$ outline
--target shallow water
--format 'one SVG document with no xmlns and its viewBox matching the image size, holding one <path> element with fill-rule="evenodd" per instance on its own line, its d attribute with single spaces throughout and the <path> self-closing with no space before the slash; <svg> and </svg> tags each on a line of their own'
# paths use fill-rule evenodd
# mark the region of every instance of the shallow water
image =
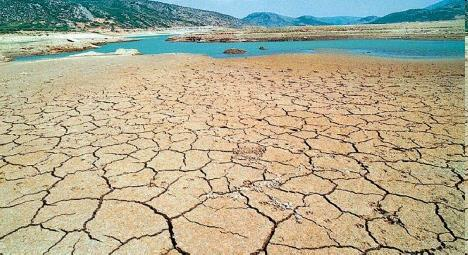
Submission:
<svg viewBox="0 0 468 255">
<path fill-rule="evenodd" d="M 35 60 L 66 57 L 74 54 L 92 51 L 104 53 L 113 52 L 120 48 L 133 49 L 137 49 L 143 54 L 186 53 L 207 55 L 216 58 L 259 56 L 276 54 L 297 53 L 334 52 L 341 52 L 376 56 L 400 58 L 421 59 L 454 58 L 464 58 L 464 41 L 453 41 L 403 40 L 330 40 L 308 41 L 266 42 L 247 42 L 225 43 L 201 43 L 179 42 L 167 42 L 167 35 L 163 36 L 139 37 L 140 41 L 112 43 L 104 45 L 97 49 L 69 53 L 65 53 L 42 56 L 36 56 L 20 57 L 16 59 L 19 61 L 31 61 Z M 242 55 L 227 55 L 222 53 L 229 48 L 237 48 L 247 50 L 247 53 Z M 260 50 L 259 47 L 264 47 L 268 50 Z"/>
</svg>

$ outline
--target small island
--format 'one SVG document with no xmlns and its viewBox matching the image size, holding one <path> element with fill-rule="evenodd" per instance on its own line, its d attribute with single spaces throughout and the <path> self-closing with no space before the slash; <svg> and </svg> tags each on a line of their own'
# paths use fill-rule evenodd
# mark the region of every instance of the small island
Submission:
<svg viewBox="0 0 468 255">
<path fill-rule="evenodd" d="M 223 52 L 224 54 L 235 55 L 244 54 L 248 51 L 240 49 L 239 49 L 228 49 Z"/>
</svg>

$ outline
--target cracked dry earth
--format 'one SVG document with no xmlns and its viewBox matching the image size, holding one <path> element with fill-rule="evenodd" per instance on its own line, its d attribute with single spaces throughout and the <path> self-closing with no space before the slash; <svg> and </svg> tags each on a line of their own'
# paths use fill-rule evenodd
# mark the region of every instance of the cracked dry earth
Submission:
<svg viewBox="0 0 468 255">
<path fill-rule="evenodd" d="M 416 62 L 327 55 L 307 56 L 296 55 L 232 60 L 216 60 L 205 57 L 183 55 L 87 58 L 26 63 L 9 63 L 0 66 L 0 254 L 410 254 L 463 254 L 466 240 L 464 199 L 466 147 L 464 143 L 464 61 Z"/>
</svg>

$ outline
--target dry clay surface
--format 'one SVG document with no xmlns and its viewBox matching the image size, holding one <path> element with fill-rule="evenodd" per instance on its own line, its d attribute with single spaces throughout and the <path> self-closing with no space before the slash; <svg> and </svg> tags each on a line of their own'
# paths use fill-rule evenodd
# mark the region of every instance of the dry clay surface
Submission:
<svg viewBox="0 0 468 255">
<path fill-rule="evenodd" d="M 464 143 L 464 61 L 417 62 L 338 56 L 283 56 L 230 60 L 216 60 L 205 57 L 168 56 L 106 57 L 0 64 L 0 254 L 389 254 L 464 254 L 465 228 L 464 176 L 466 147 Z"/>
</svg>

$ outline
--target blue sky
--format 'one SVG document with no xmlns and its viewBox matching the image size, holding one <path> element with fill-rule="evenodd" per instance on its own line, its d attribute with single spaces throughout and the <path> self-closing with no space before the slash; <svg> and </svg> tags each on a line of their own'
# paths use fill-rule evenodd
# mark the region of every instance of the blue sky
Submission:
<svg viewBox="0 0 468 255">
<path fill-rule="evenodd" d="M 314 16 L 368 16 L 373 15 L 382 16 L 394 12 L 414 8 L 421 8 L 430 5 L 440 0 L 158 0 L 162 2 L 172 3 L 184 6 L 216 11 L 238 17 L 243 17 L 253 12 L 264 11 L 274 12 L 289 16 L 313 15 Z"/>
</svg>

